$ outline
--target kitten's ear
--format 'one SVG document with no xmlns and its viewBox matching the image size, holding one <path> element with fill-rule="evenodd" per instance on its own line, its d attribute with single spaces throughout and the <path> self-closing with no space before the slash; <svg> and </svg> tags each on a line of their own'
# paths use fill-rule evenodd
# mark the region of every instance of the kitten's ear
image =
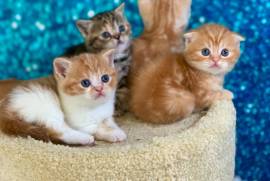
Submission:
<svg viewBox="0 0 270 181">
<path fill-rule="evenodd" d="M 245 41 L 245 37 L 242 36 L 236 33 L 233 33 L 233 35 L 236 41 L 240 42 Z"/>
<path fill-rule="evenodd" d="M 183 35 L 185 44 L 185 47 L 191 43 L 193 41 L 194 41 L 197 35 L 197 34 L 198 33 L 194 32 L 190 31 L 192 32 L 188 32 Z"/>
<path fill-rule="evenodd" d="M 77 20 L 76 23 L 77 27 L 81 33 L 83 37 L 87 37 L 89 35 L 89 31 L 92 24 L 92 21 L 90 20 Z"/>
<path fill-rule="evenodd" d="M 115 49 L 108 49 L 110 50 L 106 50 L 102 52 L 102 56 L 107 60 L 108 60 L 109 65 L 113 67 L 114 67 L 114 61 Z"/>
<path fill-rule="evenodd" d="M 123 4 L 119 4 L 121 5 L 117 7 L 114 11 L 119 14 L 122 15 L 124 14 L 125 3 L 121 3 Z"/>
<path fill-rule="evenodd" d="M 69 69 L 71 65 L 71 63 L 68 59 L 60 57 L 61 58 L 58 58 L 54 59 L 53 65 L 54 67 L 54 71 L 55 75 L 59 78 L 65 78 Z"/>
</svg>

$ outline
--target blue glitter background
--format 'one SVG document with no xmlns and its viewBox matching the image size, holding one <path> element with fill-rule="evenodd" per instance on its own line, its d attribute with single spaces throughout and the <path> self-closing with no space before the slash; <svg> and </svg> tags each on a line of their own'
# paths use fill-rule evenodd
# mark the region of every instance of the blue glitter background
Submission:
<svg viewBox="0 0 270 181">
<path fill-rule="evenodd" d="M 219 0 L 193 0 L 192 13 L 190 24 L 190 29 L 207 22 L 216 22 L 227 26 L 233 30 L 240 33 L 248 39 L 243 45 L 243 53 L 241 58 L 235 69 L 227 78 L 226 83 L 226 87 L 235 93 L 235 103 L 237 110 L 237 142 L 236 175 L 240 176 L 243 180 L 270 180 L 270 124 L 269 120 L 270 114 L 270 58 L 269 54 L 270 46 L 270 4 L 269 0 L 227 0 L 223 1 Z M 24 79 L 37 77 L 49 74 L 52 70 L 51 63 L 54 57 L 63 53 L 66 48 L 82 41 L 80 35 L 75 26 L 74 21 L 79 18 L 87 18 L 92 16 L 98 12 L 111 9 L 119 4 L 119 0 L 70 0 L 66 1 L 42 0 L 0 0 L 0 41 L 1 45 L 0 52 L 0 78 L 3 79 L 12 77 Z M 134 36 L 139 35 L 142 29 L 142 23 L 138 13 L 137 0 L 126 0 L 126 14 L 133 27 Z"/>
</svg>

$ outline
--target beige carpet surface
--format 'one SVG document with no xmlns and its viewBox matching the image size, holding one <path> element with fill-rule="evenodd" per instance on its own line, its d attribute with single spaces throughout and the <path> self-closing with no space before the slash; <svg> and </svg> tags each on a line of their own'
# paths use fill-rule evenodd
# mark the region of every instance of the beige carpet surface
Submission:
<svg viewBox="0 0 270 181">
<path fill-rule="evenodd" d="M 0 134 L 0 181 L 79 181 L 102 180 L 172 180 L 195 181 L 228 181 L 233 180 L 234 168 L 235 146 L 235 128 L 236 114 L 232 102 L 225 101 L 221 101 L 212 106 L 209 110 L 204 112 L 195 114 L 186 119 L 176 123 L 168 125 L 152 125 L 139 122 L 130 115 L 126 115 L 117 121 L 128 135 L 128 139 L 125 143 L 111 144 L 100 142 L 94 147 L 71 147 L 49 144 L 38 141 L 32 139 L 12 138 Z"/>
</svg>

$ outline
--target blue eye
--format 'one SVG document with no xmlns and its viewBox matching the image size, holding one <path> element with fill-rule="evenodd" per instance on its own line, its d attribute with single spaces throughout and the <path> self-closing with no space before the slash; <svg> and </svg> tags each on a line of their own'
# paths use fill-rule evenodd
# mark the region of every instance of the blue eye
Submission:
<svg viewBox="0 0 270 181">
<path fill-rule="evenodd" d="M 126 29 L 124 25 L 120 25 L 119 27 L 119 31 L 120 33 L 125 32 Z"/>
<path fill-rule="evenodd" d="M 106 39 L 111 38 L 111 34 L 108 32 L 103 32 L 101 35 L 102 37 Z"/>
<path fill-rule="evenodd" d="M 102 75 L 101 79 L 103 83 L 107 83 L 108 82 L 110 78 L 108 74 L 104 74 L 106 75 Z"/>
<path fill-rule="evenodd" d="M 201 54 L 204 56 L 209 56 L 210 54 L 210 50 L 208 48 L 204 48 L 203 50 L 202 48 Z"/>
<path fill-rule="evenodd" d="M 81 81 L 81 85 L 85 88 L 88 88 L 91 84 L 90 80 L 89 79 L 85 79 Z"/>
<path fill-rule="evenodd" d="M 224 57 L 227 57 L 229 54 L 229 50 L 228 49 L 224 49 L 221 51 L 221 55 Z"/>
</svg>

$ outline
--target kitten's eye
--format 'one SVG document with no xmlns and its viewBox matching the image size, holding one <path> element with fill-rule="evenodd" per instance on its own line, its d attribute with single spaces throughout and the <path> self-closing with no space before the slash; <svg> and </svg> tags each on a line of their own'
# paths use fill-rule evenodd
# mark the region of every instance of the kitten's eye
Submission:
<svg viewBox="0 0 270 181">
<path fill-rule="evenodd" d="M 203 50 L 202 48 L 201 54 L 204 56 L 209 56 L 210 54 L 210 50 L 208 48 L 204 48 Z"/>
<path fill-rule="evenodd" d="M 101 79 L 103 83 L 107 83 L 108 82 L 110 78 L 108 74 L 103 74 L 105 75 L 102 75 Z"/>
<path fill-rule="evenodd" d="M 85 79 L 81 81 L 81 85 L 85 88 L 88 88 L 91 84 L 90 80 L 89 79 Z"/>
<path fill-rule="evenodd" d="M 228 49 L 224 49 L 221 51 L 221 55 L 224 57 L 227 57 L 229 54 L 229 50 Z"/>
<path fill-rule="evenodd" d="M 119 27 L 119 31 L 120 33 L 125 32 L 126 29 L 124 25 L 120 25 Z"/>
<path fill-rule="evenodd" d="M 111 34 L 108 32 L 103 32 L 101 35 L 102 37 L 106 39 L 111 38 Z"/>
</svg>

